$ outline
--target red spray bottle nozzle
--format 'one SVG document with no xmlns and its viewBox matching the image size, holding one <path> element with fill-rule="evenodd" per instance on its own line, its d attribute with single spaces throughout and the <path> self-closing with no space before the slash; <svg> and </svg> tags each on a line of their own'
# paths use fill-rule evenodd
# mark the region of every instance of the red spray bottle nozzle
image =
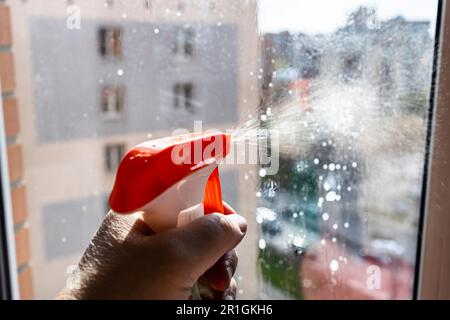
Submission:
<svg viewBox="0 0 450 320">
<path fill-rule="evenodd" d="M 230 136 L 220 132 L 212 133 L 195 133 L 169 137 L 145 142 L 131 149 L 124 157 L 118 169 L 114 186 L 110 198 L 110 205 L 113 210 L 119 213 L 131 213 L 143 208 L 168 189 L 179 181 L 210 165 L 216 165 L 217 161 L 224 158 L 230 152 Z M 204 193 L 204 203 L 205 213 L 218 212 L 224 212 L 222 202 L 219 176 L 217 166 L 209 177 Z"/>
</svg>

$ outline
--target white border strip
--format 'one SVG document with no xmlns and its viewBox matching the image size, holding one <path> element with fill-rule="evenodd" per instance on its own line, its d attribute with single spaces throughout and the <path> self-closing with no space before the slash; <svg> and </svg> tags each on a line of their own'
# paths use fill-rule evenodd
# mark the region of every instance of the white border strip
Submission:
<svg viewBox="0 0 450 320">
<path fill-rule="evenodd" d="M 6 136 L 4 124 L 3 101 L 1 93 L 1 78 L 0 80 L 0 163 L 2 175 L 1 178 L 1 182 L 3 193 L 3 203 L 5 216 L 6 232 L 6 242 L 8 253 L 8 257 L 9 271 L 12 299 L 16 300 L 20 299 L 18 281 L 18 275 L 16 259 L 15 237 L 14 230 L 14 225 L 12 212 L 11 195 L 9 180 L 8 161 L 7 157 Z"/>
</svg>

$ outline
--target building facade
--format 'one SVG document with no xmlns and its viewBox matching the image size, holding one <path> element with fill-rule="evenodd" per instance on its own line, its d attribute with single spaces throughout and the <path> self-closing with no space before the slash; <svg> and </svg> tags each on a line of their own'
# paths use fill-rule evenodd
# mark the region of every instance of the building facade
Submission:
<svg viewBox="0 0 450 320">
<path fill-rule="evenodd" d="M 193 129 L 194 121 L 201 120 L 204 128 L 226 129 L 236 126 L 257 104 L 257 80 L 250 76 L 257 68 L 258 52 L 256 28 L 255 7 L 254 1 L 137 1 L 132 4 L 124 1 L 52 1 L 10 1 L 13 36 L 16 40 L 17 92 L 24 109 L 20 115 L 23 131 L 21 136 L 24 152 L 25 180 L 30 187 L 27 193 L 31 247 L 31 264 L 35 273 L 40 275 L 32 280 L 36 298 L 53 298 L 65 283 L 66 272 L 79 258 L 109 207 L 106 202 L 113 183 L 116 168 L 126 150 L 145 140 L 169 135 L 176 128 Z M 255 194 L 252 185 L 244 183 L 241 172 L 248 169 L 243 167 L 238 169 L 225 169 L 222 174 L 224 198 L 242 212 L 251 212 L 252 201 L 243 201 L 242 194 Z M 241 295 L 251 297 L 254 293 L 256 258 L 251 255 L 243 260 L 240 277 L 246 285 Z M 251 236 L 241 249 L 249 252 L 254 240 Z"/>
</svg>

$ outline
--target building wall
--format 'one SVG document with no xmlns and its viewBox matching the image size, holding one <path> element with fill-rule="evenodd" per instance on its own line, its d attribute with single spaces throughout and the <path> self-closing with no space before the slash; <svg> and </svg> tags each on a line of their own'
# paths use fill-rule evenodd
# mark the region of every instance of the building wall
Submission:
<svg viewBox="0 0 450 320">
<path fill-rule="evenodd" d="M 76 263 L 85 245 L 105 213 L 103 206 L 113 184 L 114 173 L 105 170 L 104 147 L 108 144 L 124 144 L 126 149 L 148 139 L 170 135 L 174 126 L 191 127 L 194 119 L 206 119 L 204 126 L 226 129 L 244 122 L 258 104 L 258 85 L 255 76 L 258 65 L 258 40 L 256 30 L 255 3 L 249 1 L 245 6 L 239 1 L 215 1 L 214 9 L 207 5 L 208 1 L 188 1 L 181 17 L 176 14 L 178 1 L 152 1 L 153 5 L 149 12 L 142 9 L 142 2 L 125 3 L 114 1 L 106 8 L 103 1 L 71 1 L 81 8 L 81 30 L 68 30 L 65 25 L 67 2 L 37 0 L 10 2 L 17 65 L 21 67 L 17 75 L 17 93 L 25 110 L 20 115 L 26 181 L 29 188 L 27 206 L 29 213 L 31 247 L 33 268 L 40 276 L 33 279 L 35 296 L 39 298 L 54 298 L 64 284 L 67 268 Z M 211 32 L 205 32 L 207 40 L 190 66 L 170 60 L 170 56 L 159 53 L 163 48 L 153 40 L 155 25 L 160 31 L 158 35 L 164 38 L 173 26 L 188 23 L 204 32 L 208 28 L 221 30 L 219 39 Z M 254 221 L 254 185 L 245 180 L 240 172 L 252 170 L 253 166 L 242 166 L 236 169 L 228 168 L 223 169 L 224 199 L 235 204 L 236 208 L 250 221 Z M 164 100 L 164 93 L 176 79 L 175 74 L 198 80 L 200 114 L 175 114 L 171 108 L 172 101 Z M 238 249 L 241 253 L 240 270 L 244 297 L 256 297 L 256 225 L 250 224 L 248 236 Z M 115 62 L 102 61 L 98 54 L 96 39 L 98 26 L 106 22 L 122 27 L 124 31 L 124 54 L 122 60 Z M 124 83 L 126 87 L 125 113 L 123 118 L 105 122 L 100 115 L 100 82 Z M 235 54 L 221 56 L 221 49 Z M 118 77 L 117 69 L 123 69 L 123 77 Z"/>
<path fill-rule="evenodd" d="M 238 76 L 237 56 L 238 52 L 238 30 L 235 24 L 212 25 L 200 23 L 192 24 L 193 31 L 202 41 L 195 41 L 192 59 L 180 62 L 172 52 L 172 46 L 178 28 L 183 28 L 183 23 L 157 23 L 128 21 L 119 23 L 106 20 L 83 20 L 82 29 L 75 31 L 60 27 L 65 25 L 65 19 L 41 17 L 30 17 L 31 51 L 33 70 L 34 96 L 38 143 L 57 142 L 63 140 L 109 136 L 116 134 L 122 134 L 155 131 L 171 128 L 191 128 L 195 120 L 202 119 L 205 125 L 236 122 L 238 118 L 237 84 Z M 123 84 L 125 91 L 125 105 L 121 119 L 106 120 L 100 109 L 100 96 L 102 84 Z M 123 57 L 116 62 L 101 57 L 98 50 L 98 30 L 105 25 L 120 26 L 123 34 Z M 173 105 L 173 87 L 178 82 L 188 82 L 194 85 L 193 112 L 177 109 Z M 121 76 L 117 74 L 119 69 L 125 73 Z M 158 34 L 153 33 L 155 29 L 159 30 Z"/>
</svg>

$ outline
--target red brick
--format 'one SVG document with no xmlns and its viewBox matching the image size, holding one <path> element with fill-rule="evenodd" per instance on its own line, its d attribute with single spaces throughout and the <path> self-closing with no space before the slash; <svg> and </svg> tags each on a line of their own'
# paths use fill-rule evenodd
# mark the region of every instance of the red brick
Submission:
<svg viewBox="0 0 450 320">
<path fill-rule="evenodd" d="M 11 190 L 11 194 L 13 214 L 13 220 L 15 225 L 22 223 L 24 223 L 27 217 L 27 209 L 26 194 L 26 190 L 25 186 L 19 186 L 21 187 L 14 188 Z"/>
<path fill-rule="evenodd" d="M 3 4 L 0 4 L 0 46 L 7 46 L 11 45 L 12 41 L 11 32 L 11 28 L 10 11 L 9 7 Z"/>
<path fill-rule="evenodd" d="M 1 88 L 2 92 L 9 92 L 14 91 L 15 87 L 14 61 L 13 53 L 9 52 L 0 52 L 0 70 Z"/>
<path fill-rule="evenodd" d="M 24 265 L 26 263 L 30 260 L 30 251 L 29 234 L 29 230 L 28 226 L 16 231 L 15 237 L 16 247 L 16 255 L 17 265 L 20 266 Z"/>
<path fill-rule="evenodd" d="M 18 276 L 19 280 L 20 299 L 25 300 L 29 300 L 33 299 L 33 290 L 32 273 L 32 269 L 29 267 L 24 268 L 26 269 L 21 270 L 21 271 Z"/>
<path fill-rule="evenodd" d="M 19 117 L 17 103 L 17 99 L 15 98 L 7 98 L 3 100 L 4 114 L 6 137 L 11 137 L 16 135 L 20 132 Z"/>
<path fill-rule="evenodd" d="M 16 144 L 11 144 L 13 145 L 8 145 L 7 149 L 8 157 L 9 175 L 10 181 L 16 181 L 23 177 L 23 167 L 22 148 L 20 145 Z"/>
</svg>

